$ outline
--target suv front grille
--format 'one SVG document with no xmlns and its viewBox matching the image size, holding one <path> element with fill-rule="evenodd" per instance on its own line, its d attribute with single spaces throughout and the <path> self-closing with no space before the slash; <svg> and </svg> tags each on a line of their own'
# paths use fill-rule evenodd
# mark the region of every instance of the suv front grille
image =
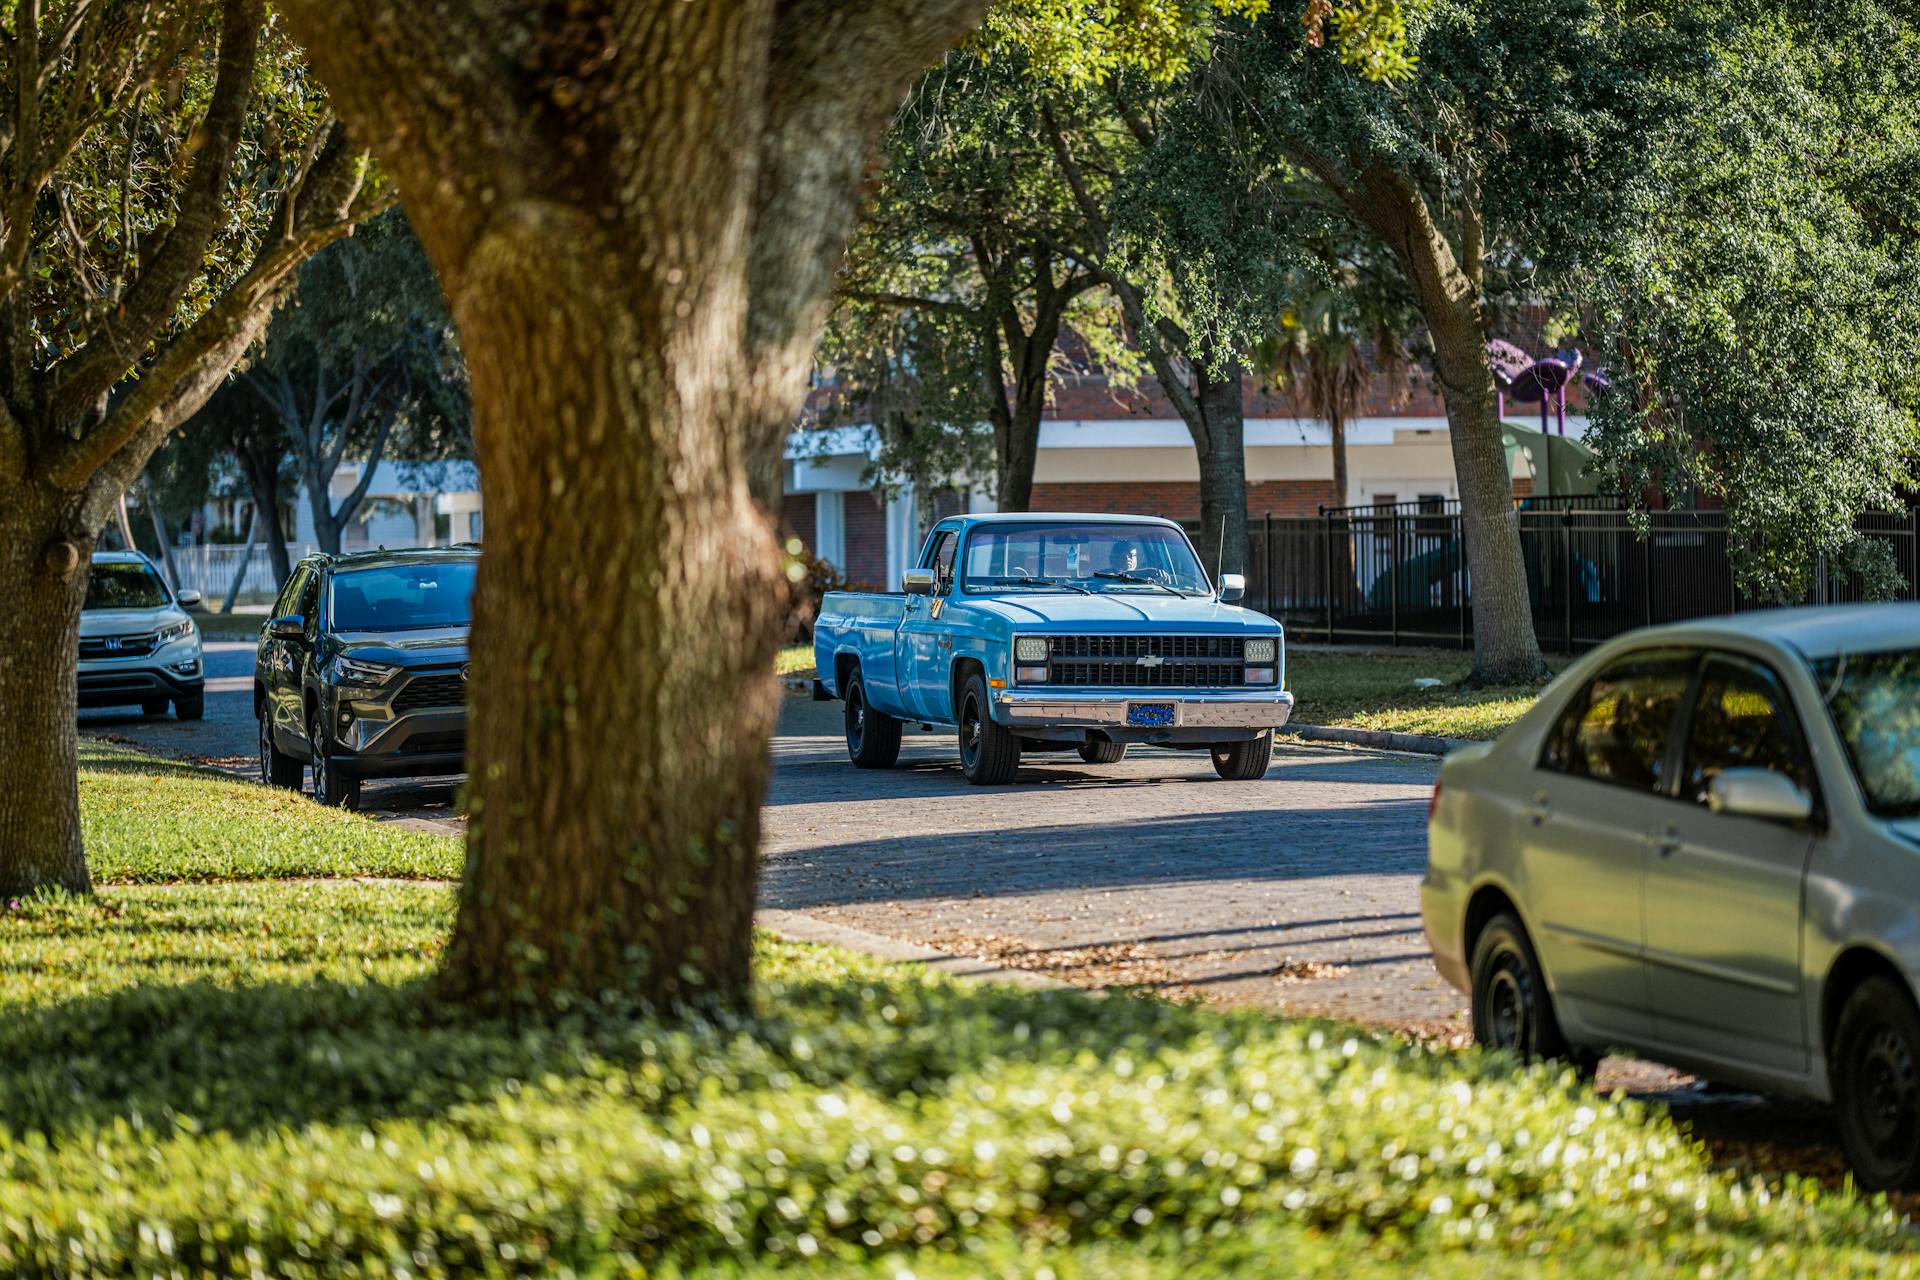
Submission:
<svg viewBox="0 0 1920 1280">
<path fill-rule="evenodd" d="M 461 709 L 466 705 L 466 684 L 458 674 L 418 676 L 410 679 L 393 698 L 392 707 L 396 713 L 436 709 Z"/>
<path fill-rule="evenodd" d="M 149 634 L 103 637 L 84 637 L 79 640 L 78 656 L 82 659 L 91 660 L 131 658 L 147 656 L 153 651 L 153 636 Z"/>
<path fill-rule="evenodd" d="M 1049 686 L 1207 688 L 1244 686 L 1245 672 L 1242 637 L 1213 635 L 1085 635 L 1049 637 Z"/>
</svg>

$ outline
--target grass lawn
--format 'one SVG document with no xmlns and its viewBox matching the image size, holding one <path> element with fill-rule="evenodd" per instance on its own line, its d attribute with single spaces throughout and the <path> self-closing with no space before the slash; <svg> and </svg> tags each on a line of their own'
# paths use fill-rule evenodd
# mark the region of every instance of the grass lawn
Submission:
<svg viewBox="0 0 1920 1280">
<path fill-rule="evenodd" d="M 224 774 L 83 736 L 80 745 L 80 794 L 84 841 L 95 878 L 104 883 L 351 875 L 414 878 L 458 878 L 465 864 L 459 839 L 404 830 L 348 812 L 323 808 L 301 793 L 269 789 Z"/>
<path fill-rule="evenodd" d="M 1345 650 L 1289 647 L 1287 654 L 1287 681 L 1297 700 L 1294 717 L 1299 723 L 1471 739 L 1493 739 L 1529 708 L 1544 687 L 1505 687 L 1463 691 L 1457 687 L 1470 670 L 1471 656 L 1465 652 L 1434 650 Z M 1438 688 L 1416 688 L 1413 682 L 1427 676 L 1446 682 Z M 1549 666 L 1557 673 L 1569 663 L 1565 657 L 1549 657 Z"/>
<path fill-rule="evenodd" d="M 0 1274 L 581 1275 L 1142 1278 L 1205 1276 L 1780 1276 L 1920 1273 L 1904 1226 L 1884 1208 L 1797 1185 L 1743 1183 L 1718 1172 L 1659 1114 L 1500 1058 L 1440 1053 L 1337 1026 L 1137 997 L 966 985 L 836 951 L 760 939 L 755 1005 L 745 1012 L 670 1025 L 607 1005 L 552 1026 L 492 1021 L 436 1004 L 428 982 L 450 923 L 453 889 L 432 883 L 262 879 L 110 885 L 96 898 L 0 903 Z M 212 862 L 266 868 L 236 851 L 261 838 L 260 823 L 204 777 L 112 752 L 89 760 L 90 839 L 110 784 L 137 788 L 159 847 L 186 851 L 189 877 Z M 324 845 L 340 873 L 381 874 L 395 859 L 381 828 L 301 802 L 274 812 L 296 845 Z M 157 880 L 175 853 L 134 857 Z"/>
<path fill-rule="evenodd" d="M 781 677 L 810 677 L 814 674 L 815 664 L 814 650 L 811 644 L 782 647 L 776 658 L 776 674 Z"/>
</svg>

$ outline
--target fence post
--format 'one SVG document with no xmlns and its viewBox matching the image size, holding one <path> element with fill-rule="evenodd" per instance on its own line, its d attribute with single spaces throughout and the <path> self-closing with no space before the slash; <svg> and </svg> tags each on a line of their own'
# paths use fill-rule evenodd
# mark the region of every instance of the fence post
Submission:
<svg viewBox="0 0 1920 1280">
<path fill-rule="evenodd" d="M 1651 549 L 1652 525 L 1650 517 L 1645 535 L 1639 539 L 1641 547 L 1643 596 L 1645 605 L 1644 614 L 1644 624 L 1651 626 L 1653 621 L 1653 582 L 1651 572 Z"/>
<path fill-rule="evenodd" d="M 1390 623 L 1391 643 L 1396 648 L 1399 643 L 1398 620 L 1399 591 L 1400 514 L 1397 508 L 1390 512 L 1389 541 Z"/>
<path fill-rule="evenodd" d="M 1269 509 L 1264 515 L 1263 528 L 1263 567 L 1265 612 L 1270 615 L 1274 615 L 1275 584 L 1273 574 L 1272 513 Z"/>
<path fill-rule="evenodd" d="M 1458 621 L 1459 645 L 1463 650 L 1467 647 L 1467 607 L 1469 585 L 1467 560 L 1465 552 L 1464 519 L 1463 514 L 1455 513 L 1454 564 L 1452 577 L 1455 587 Z"/>
<path fill-rule="evenodd" d="M 1570 656 L 1574 651 L 1573 617 L 1574 609 L 1574 582 L 1576 575 L 1576 557 L 1573 538 L 1574 533 L 1572 512 L 1568 509 L 1562 512 L 1561 521 L 1565 554 L 1562 585 L 1563 597 L 1563 627 L 1565 639 L 1565 652 Z"/>
<path fill-rule="evenodd" d="M 1323 577 L 1326 606 L 1326 643 L 1332 645 L 1334 633 L 1334 593 L 1332 525 L 1332 512 L 1322 505 L 1321 510 L 1323 522 Z"/>
</svg>

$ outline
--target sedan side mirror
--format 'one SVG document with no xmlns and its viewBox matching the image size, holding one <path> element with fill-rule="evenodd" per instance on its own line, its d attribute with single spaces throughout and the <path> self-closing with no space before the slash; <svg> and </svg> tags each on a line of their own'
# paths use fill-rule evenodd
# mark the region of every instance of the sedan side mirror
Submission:
<svg viewBox="0 0 1920 1280">
<path fill-rule="evenodd" d="M 934 587 L 934 572 L 928 569 L 907 569 L 903 575 L 903 588 L 907 595 L 931 595 Z"/>
<path fill-rule="evenodd" d="M 268 626 L 269 635 L 273 638 L 284 640 L 304 640 L 305 628 L 305 618 L 301 615 L 285 615 L 271 620 Z"/>
<path fill-rule="evenodd" d="M 1246 584 L 1244 576 L 1239 574 L 1223 573 L 1220 578 L 1218 598 L 1222 603 L 1235 603 L 1244 597 Z"/>
<path fill-rule="evenodd" d="M 1804 789 L 1783 774 L 1762 768 L 1731 768 L 1721 771 L 1708 786 L 1709 808 L 1716 813 L 1786 822 L 1800 822 L 1809 819 L 1813 810 L 1812 798 Z"/>
<path fill-rule="evenodd" d="M 186 589 L 176 592 L 176 601 L 182 608 L 191 608 L 201 605 L 203 598 L 202 593 L 193 589 Z"/>
</svg>

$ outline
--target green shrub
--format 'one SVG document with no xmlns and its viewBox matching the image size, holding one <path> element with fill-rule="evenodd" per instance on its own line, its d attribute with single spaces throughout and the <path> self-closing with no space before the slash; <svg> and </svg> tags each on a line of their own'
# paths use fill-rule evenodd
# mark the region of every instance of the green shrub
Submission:
<svg viewBox="0 0 1920 1280">
<path fill-rule="evenodd" d="M 1339 1028 L 1135 998 L 960 985 L 822 949 L 762 942 L 756 1011 L 669 1026 L 613 1009 L 584 1010 L 559 1027 L 492 1022 L 434 1005 L 427 980 L 448 923 L 452 892 L 430 884 L 304 883 L 128 887 L 93 903 L 39 899 L 0 916 L 0 1268 L 25 1275 L 156 1272 L 756 1274 L 772 1269 L 875 1276 L 1297 1274 L 1568 1275 L 1912 1273 L 1904 1236 L 1886 1212 L 1798 1187 L 1743 1185 L 1718 1174 L 1659 1116 L 1499 1059 L 1438 1054 Z"/>
<path fill-rule="evenodd" d="M 93 738 L 81 738 L 80 794 L 84 844 L 96 880 L 102 883 L 321 876 L 372 876 L 414 878 L 457 878 L 463 870 L 464 852 L 459 838 L 406 830 L 345 811 L 322 808 L 300 793 L 270 789 L 213 771 Z"/>
</svg>

